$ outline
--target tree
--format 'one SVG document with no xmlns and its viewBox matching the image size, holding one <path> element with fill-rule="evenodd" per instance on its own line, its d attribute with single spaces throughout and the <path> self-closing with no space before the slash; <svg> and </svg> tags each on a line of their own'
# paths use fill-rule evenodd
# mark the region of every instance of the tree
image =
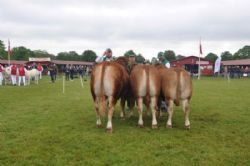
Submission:
<svg viewBox="0 0 250 166">
<path fill-rule="evenodd" d="M 11 59 L 20 60 L 28 60 L 29 57 L 34 57 L 34 53 L 29 49 L 25 48 L 27 47 L 21 46 L 19 47 L 14 47 L 12 50 Z"/>
<path fill-rule="evenodd" d="M 57 58 L 52 54 L 50 54 L 45 50 L 34 50 L 33 53 L 34 53 L 34 57 L 42 58 L 45 57 L 45 58 L 48 57 L 52 59 L 53 59 Z"/>
<path fill-rule="evenodd" d="M 250 46 L 244 46 L 244 47 L 240 49 L 233 55 L 233 59 L 245 59 L 250 58 Z"/>
<path fill-rule="evenodd" d="M 5 51 L 5 47 L 4 42 L 0 40 L 0 57 L 4 58 L 2 59 L 7 59 L 7 51 Z"/>
<path fill-rule="evenodd" d="M 80 57 L 76 51 L 69 51 L 68 53 L 68 57 L 69 59 L 67 60 L 79 61 L 80 59 Z"/>
<path fill-rule="evenodd" d="M 126 57 L 130 57 L 128 56 L 132 55 L 136 56 L 136 54 L 133 50 L 130 50 L 126 51 L 124 55 Z"/>
<path fill-rule="evenodd" d="M 232 60 L 233 59 L 233 55 L 228 51 L 225 51 L 221 53 L 221 57 L 222 61 L 228 60 Z"/>
<path fill-rule="evenodd" d="M 82 54 L 80 58 L 81 60 L 91 62 L 95 62 L 95 60 L 97 56 L 95 52 L 91 50 L 85 50 Z"/>
<path fill-rule="evenodd" d="M 145 58 L 139 53 L 136 57 L 136 62 L 140 64 L 144 62 L 145 60 Z"/>
<path fill-rule="evenodd" d="M 174 52 L 175 51 L 170 50 L 166 50 L 164 53 L 164 57 L 169 61 L 176 60 L 176 56 Z"/>
<path fill-rule="evenodd" d="M 80 60 L 80 56 L 74 51 L 70 51 L 68 52 L 62 52 L 58 53 L 56 59 L 61 60 L 66 60 L 75 61 L 79 61 Z"/>
<path fill-rule="evenodd" d="M 207 60 L 211 60 L 209 61 L 215 62 L 218 57 L 217 55 L 213 53 L 209 53 L 209 55 L 208 53 L 206 57 L 205 55 L 205 59 Z"/>
<path fill-rule="evenodd" d="M 177 55 L 176 58 L 177 60 L 185 58 L 185 56 L 181 55 Z"/>
</svg>

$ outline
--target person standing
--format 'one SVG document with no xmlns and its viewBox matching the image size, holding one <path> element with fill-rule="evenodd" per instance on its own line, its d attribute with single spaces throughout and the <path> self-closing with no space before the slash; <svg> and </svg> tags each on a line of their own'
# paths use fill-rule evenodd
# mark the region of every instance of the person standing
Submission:
<svg viewBox="0 0 250 166">
<path fill-rule="evenodd" d="M 78 73 L 79 71 L 79 75 L 82 79 L 83 78 L 84 70 L 83 66 L 81 66 L 83 65 L 79 66 Z"/>
<path fill-rule="evenodd" d="M 23 83 L 23 85 L 26 86 L 25 79 L 25 69 L 23 65 L 20 65 L 19 70 L 18 68 L 19 72 L 19 79 L 18 86 L 22 85 L 21 84 L 22 81 Z"/>
<path fill-rule="evenodd" d="M 107 49 L 106 50 L 103 54 L 103 55 L 96 58 L 95 61 L 97 63 L 99 63 L 103 61 L 113 61 L 114 59 L 112 55 L 112 50 L 109 48 Z"/>
<path fill-rule="evenodd" d="M 37 69 L 39 73 L 39 78 L 42 79 L 42 75 L 43 69 L 42 65 L 39 63 L 38 62 Z"/>
<path fill-rule="evenodd" d="M 54 75 L 55 80 L 56 80 L 58 72 L 58 69 L 55 63 L 54 65 L 53 63 Z"/>
<path fill-rule="evenodd" d="M 3 69 L 3 67 L 0 63 L 0 87 L 2 85 L 3 79 L 3 73 L 2 75 Z"/>
<path fill-rule="evenodd" d="M 50 75 L 52 84 L 53 83 L 55 82 L 55 70 L 56 70 L 54 65 L 52 63 L 49 67 L 49 70 L 48 68 Z"/>
<path fill-rule="evenodd" d="M 71 65 L 70 68 L 70 80 L 73 81 L 74 77 L 74 75 L 75 69 L 73 65 Z"/>
<path fill-rule="evenodd" d="M 12 85 L 16 86 L 16 80 L 17 68 L 15 64 L 14 63 L 11 67 L 11 77 Z"/>
<path fill-rule="evenodd" d="M 164 65 L 165 67 L 170 68 L 170 64 L 168 60 L 164 57 L 164 53 L 162 52 L 160 52 L 158 56 L 160 63 Z"/>
<path fill-rule="evenodd" d="M 66 80 L 69 80 L 70 70 L 69 65 L 67 64 L 64 70 L 66 78 Z"/>
</svg>

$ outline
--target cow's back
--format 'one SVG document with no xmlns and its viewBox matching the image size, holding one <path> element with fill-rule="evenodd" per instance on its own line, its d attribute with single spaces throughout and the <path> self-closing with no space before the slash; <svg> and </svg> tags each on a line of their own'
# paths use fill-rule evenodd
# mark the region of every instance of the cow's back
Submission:
<svg viewBox="0 0 250 166">
<path fill-rule="evenodd" d="M 150 65 L 136 65 L 131 72 L 130 78 L 130 82 L 134 96 L 137 97 L 145 97 L 146 95 L 153 96 L 158 96 L 160 92 L 160 78 L 158 73 L 155 67 Z"/>
<path fill-rule="evenodd" d="M 93 98 L 95 98 L 95 96 L 100 96 L 98 97 L 105 96 L 112 96 L 116 98 L 119 98 L 124 89 L 124 88 L 128 83 L 128 75 L 125 70 L 122 66 L 114 62 L 103 62 L 101 63 L 96 65 L 91 74 L 91 90 Z"/>
<path fill-rule="evenodd" d="M 181 68 L 174 68 L 175 72 L 179 75 L 179 87 L 180 99 L 185 100 L 183 99 L 187 99 L 190 100 L 192 95 L 192 80 L 190 74 L 185 70 Z"/>
<path fill-rule="evenodd" d="M 190 76 L 188 73 L 188 72 L 181 68 L 169 68 L 171 69 L 164 68 L 160 68 L 159 71 L 160 74 L 162 79 L 162 90 L 163 94 L 167 100 L 171 99 L 174 100 L 175 104 L 178 105 L 179 105 L 180 100 L 184 100 L 186 99 L 190 100 L 190 99 L 192 95 L 192 81 Z"/>
</svg>

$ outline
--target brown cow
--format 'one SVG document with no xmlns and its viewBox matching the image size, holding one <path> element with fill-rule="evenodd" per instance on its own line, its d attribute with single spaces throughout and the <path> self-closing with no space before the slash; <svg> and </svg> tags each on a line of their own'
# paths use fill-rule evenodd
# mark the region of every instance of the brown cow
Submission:
<svg viewBox="0 0 250 166">
<path fill-rule="evenodd" d="M 128 64 L 127 59 L 123 57 L 119 57 L 116 61 L 108 62 L 103 62 L 96 65 L 91 74 L 91 82 L 90 80 L 91 87 L 91 91 L 93 99 L 95 103 L 95 109 L 97 118 L 97 122 L 96 123 L 97 127 L 101 127 L 101 120 L 100 115 L 103 115 L 106 111 L 106 107 L 108 103 L 108 120 L 106 130 L 107 128 L 107 132 L 112 132 L 112 118 L 114 110 L 114 107 L 118 99 L 121 98 L 121 108 L 122 106 L 121 116 L 124 116 L 125 98 L 126 91 L 129 83 L 129 78 L 128 74 L 126 70 L 127 62 Z"/>
<path fill-rule="evenodd" d="M 160 93 L 161 82 L 160 81 L 160 77 L 157 70 L 154 66 L 148 65 L 138 65 L 134 66 L 131 72 L 130 78 L 130 82 L 133 94 L 137 101 L 139 117 L 138 125 L 143 128 L 143 120 L 142 116 L 143 106 L 143 99 L 146 106 L 151 108 L 152 114 L 152 128 L 157 128 L 156 112 L 157 104 L 157 100 Z"/>
<path fill-rule="evenodd" d="M 180 104 L 180 99 L 182 102 L 183 109 L 185 116 L 185 126 L 188 130 L 190 128 L 189 113 L 190 112 L 189 105 L 190 100 L 192 96 L 192 81 L 190 76 L 188 72 L 181 68 L 172 68 L 168 69 L 164 66 L 162 65 L 158 65 L 157 68 L 161 76 L 162 95 L 163 95 L 168 106 L 168 115 L 169 113 L 168 120 L 166 126 L 170 128 L 172 128 L 173 104 L 174 105 L 179 106 Z"/>
</svg>

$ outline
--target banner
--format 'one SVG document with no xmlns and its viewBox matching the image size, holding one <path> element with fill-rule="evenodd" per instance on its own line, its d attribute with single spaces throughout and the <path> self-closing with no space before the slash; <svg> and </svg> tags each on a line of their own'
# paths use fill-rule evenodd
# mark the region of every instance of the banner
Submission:
<svg viewBox="0 0 250 166">
<path fill-rule="evenodd" d="M 219 72 L 220 72 L 221 58 L 222 57 L 218 57 L 216 61 L 215 62 L 214 73 Z"/>
</svg>

